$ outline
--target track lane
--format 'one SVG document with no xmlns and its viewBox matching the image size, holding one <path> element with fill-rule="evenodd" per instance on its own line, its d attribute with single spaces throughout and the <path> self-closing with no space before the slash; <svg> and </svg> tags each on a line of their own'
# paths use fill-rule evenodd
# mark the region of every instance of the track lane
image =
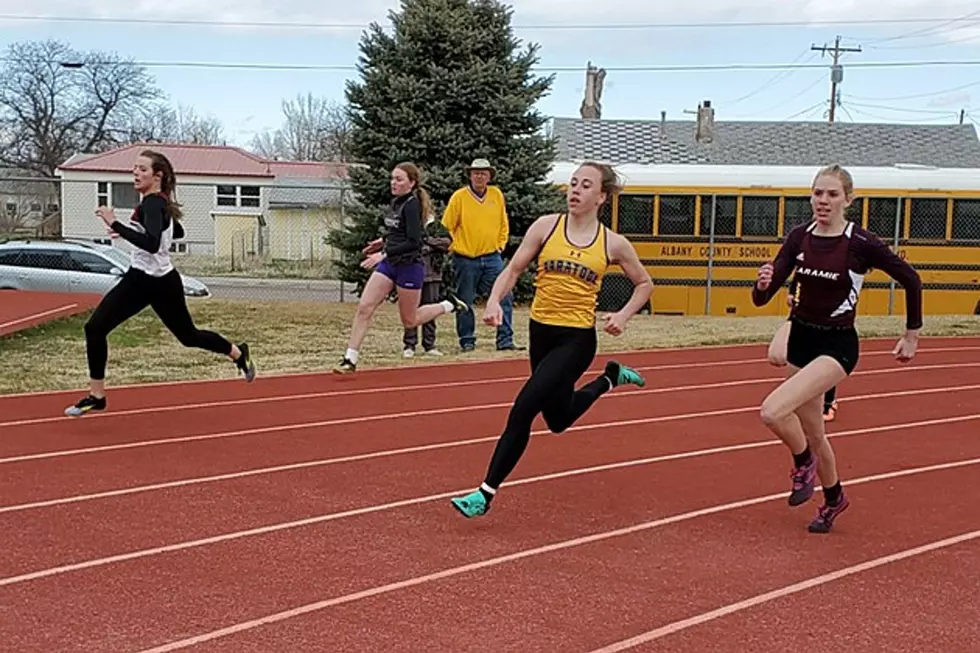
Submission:
<svg viewBox="0 0 980 653">
<path fill-rule="evenodd" d="M 46 617 L 48 635 L 95 641 L 106 631 L 121 637 L 105 644 L 115 651 L 136 645 L 124 637 L 129 624 L 140 623 L 144 636 L 164 638 L 206 626 L 254 617 L 315 600 L 496 555 L 623 526 L 724 501 L 732 496 L 752 496 L 785 490 L 785 455 L 774 447 L 725 455 L 725 468 L 763 471 L 748 474 L 738 487 L 708 482 L 719 470 L 719 458 L 687 459 L 654 469 L 635 468 L 607 472 L 585 483 L 570 478 L 509 491 L 494 518 L 472 522 L 459 519 L 444 501 L 281 533 L 259 536 L 0 587 L 0 592 L 13 605 L 45 605 L 58 596 L 74 605 L 98 605 L 103 617 L 98 623 L 77 619 L 73 613 Z M 931 427 L 937 432 L 925 438 L 920 430 L 890 437 L 896 452 L 888 461 L 892 466 L 916 466 L 943 459 L 942 453 L 952 440 L 980 457 L 980 442 L 948 428 Z M 855 473 L 880 471 L 880 436 L 866 455 L 854 459 Z M 136 603 L 128 599 L 136 588 L 154 587 L 156 593 Z M 798 531 L 810 516 L 800 513 L 788 528 Z M 419 527 L 429 530 L 426 538 L 419 538 Z M 154 625 L 147 625 L 148 614 L 154 614 Z M 62 646 L 56 638 L 49 646 Z"/>
<path fill-rule="evenodd" d="M 972 651 L 980 640 L 980 624 L 975 607 L 980 604 L 980 537 L 839 579 L 761 604 L 625 649 L 633 653 L 654 653 L 668 649 L 673 653 L 697 653 L 724 649 L 735 638 L 748 650 L 775 653 L 796 649 L 848 651 L 854 653 L 920 653 L 924 651 Z M 603 647 L 592 653 L 609 653 Z"/>
<path fill-rule="evenodd" d="M 482 400 L 470 397 L 460 404 L 431 406 L 428 397 L 413 409 L 401 412 L 390 412 L 369 403 L 358 403 L 359 409 L 351 416 L 307 421 L 285 421 L 280 416 L 269 418 L 271 424 L 255 426 L 238 423 L 243 428 L 215 431 L 192 425 L 188 432 L 168 430 L 167 424 L 159 420 L 135 422 L 131 425 L 114 424 L 86 418 L 76 421 L 76 429 L 64 438 L 59 430 L 37 426 L 23 427 L 24 437 L 0 438 L 0 464 L 88 453 L 101 453 L 145 447 L 184 445 L 191 442 L 255 436 L 279 436 L 284 433 L 346 425 L 361 425 L 368 434 L 389 434 L 379 427 L 396 419 L 415 418 L 430 419 L 440 423 L 432 428 L 419 424 L 419 431 L 444 430 L 446 421 L 456 419 L 461 428 L 499 428 L 512 403 L 512 397 L 494 403 L 478 403 Z M 663 385 L 639 389 L 631 387 L 618 389 L 604 397 L 585 419 L 607 408 L 607 403 L 643 397 L 654 407 L 664 404 L 663 398 L 675 393 L 679 396 L 707 391 L 717 392 L 757 389 L 759 400 L 782 379 L 779 371 L 770 369 L 758 376 L 726 381 L 685 377 L 681 383 L 667 381 Z M 851 385 L 867 378 L 880 378 L 884 385 L 902 381 L 900 377 L 911 374 L 919 378 L 930 378 L 948 372 L 958 378 L 970 378 L 970 374 L 980 374 L 980 362 L 939 363 L 916 367 L 891 367 L 858 371 L 842 385 L 841 392 L 846 392 Z M 204 424 L 221 423 L 215 420 L 205 420 Z M 540 417 L 535 424 L 544 427 Z M 143 437 L 134 437 L 133 432 L 140 433 Z M 11 437 L 16 433 L 5 430 Z"/>
<path fill-rule="evenodd" d="M 0 439 L 0 458 L 67 447 L 88 442 L 103 444 L 131 441 L 135 432 L 144 440 L 197 434 L 217 423 L 228 428 L 274 428 L 284 424 L 364 418 L 382 419 L 407 413 L 443 410 L 444 414 L 465 413 L 470 407 L 488 410 L 509 408 L 524 379 L 510 383 L 485 383 L 475 386 L 425 384 L 411 392 L 389 392 L 378 395 L 355 395 L 326 399 L 312 398 L 247 405 L 223 405 L 171 413 L 95 414 L 79 419 L 64 419 L 55 424 L 39 423 L 6 424 L 3 428 L 4 437 Z M 695 368 L 684 372 L 650 377 L 646 388 L 624 387 L 609 395 L 617 397 L 635 392 L 650 393 L 675 387 L 714 383 L 721 384 L 754 379 L 779 379 L 782 373 L 768 365 L 756 364 L 743 367 Z M 923 370 L 957 362 L 951 353 L 949 360 L 939 359 Z M 980 355 L 975 369 L 980 370 Z"/>
<path fill-rule="evenodd" d="M 848 491 L 855 504 L 840 524 L 842 530 L 831 537 L 808 534 L 802 527 L 812 513 L 793 518 L 789 507 L 771 502 L 513 562 L 329 608 L 199 644 L 190 649 L 207 653 L 255 653 L 285 646 L 301 651 L 326 640 L 339 650 L 483 650 L 488 643 L 499 653 L 549 653 L 560 650 L 591 651 L 638 632 L 639 626 L 663 624 L 842 567 L 977 529 L 972 502 L 961 493 L 938 505 L 928 497 L 937 484 L 944 487 L 966 483 L 977 473 L 976 466 L 851 487 Z M 885 506 L 897 502 L 916 527 L 897 527 L 890 511 L 856 510 L 860 505 Z M 668 638 L 644 651 L 675 650 Z M 813 598 L 809 597 L 799 608 L 811 613 Z M 945 622 L 946 629 L 957 630 L 957 622 L 952 618 Z M 690 650 L 714 650 L 708 641 Z M 733 631 L 724 641 L 731 646 Z M 147 646 L 145 652 L 160 650 Z"/>
<path fill-rule="evenodd" d="M 20 537 L 6 545 L 0 576 L 18 575 L 36 569 L 206 537 L 216 533 L 233 532 L 392 502 L 405 498 L 402 489 L 407 485 L 415 489 L 409 496 L 425 496 L 477 484 L 482 477 L 496 437 L 491 441 L 471 446 L 425 451 L 402 456 L 379 457 L 330 465 L 200 483 L 54 505 L 13 510 L 36 497 L 17 502 L 17 478 L 12 474 L 0 513 Z M 636 424 L 607 429 L 585 429 L 555 437 L 537 438 L 515 471 L 515 478 L 546 474 L 558 469 L 583 469 L 632 459 L 662 456 L 747 442 L 770 447 L 783 448 L 759 424 L 752 405 L 740 414 Z M 980 387 L 962 391 L 931 387 L 929 398 L 916 417 L 916 422 L 979 412 Z M 146 483 L 147 467 L 157 464 L 161 470 L 187 468 L 190 460 L 230 459 L 228 450 L 219 443 L 177 459 L 135 456 L 131 453 L 99 468 L 121 468 L 135 474 L 139 482 Z M 845 426 L 855 431 L 883 424 L 897 424 L 892 417 L 909 403 L 910 395 L 880 398 L 873 392 L 870 399 L 851 399 L 853 413 Z M 64 479 L 74 472 L 81 482 L 93 483 L 89 467 L 71 463 L 50 468 L 44 474 Z M 268 451 L 254 446 L 239 450 L 246 468 L 269 462 Z M 101 525 L 98 536 L 64 539 L 64 528 L 84 530 L 93 522 Z M 41 470 L 36 462 L 14 466 L 35 475 Z M 30 475 L 20 479 L 25 487 L 32 488 Z M 75 497 L 62 486 L 58 497 Z M 879 436 L 874 433 L 846 437 Z"/>
<path fill-rule="evenodd" d="M 524 357 L 488 362 L 471 361 L 420 366 L 405 366 L 376 370 L 365 370 L 350 377 L 333 375 L 324 372 L 266 377 L 260 376 L 250 385 L 230 373 L 225 379 L 152 384 L 108 388 L 111 407 L 104 417 L 108 418 L 118 412 L 156 407 L 165 409 L 177 405 L 261 399 L 311 393 L 354 393 L 346 396 L 382 392 L 395 388 L 405 392 L 418 385 L 437 386 L 442 384 L 467 383 L 478 386 L 488 379 L 510 378 L 512 383 L 520 383 L 528 374 L 528 361 Z M 674 350 L 649 350 L 616 356 L 628 364 L 640 366 L 668 367 L 662 371 L 693 369 L 719 361 L 729 368 L 741 365 L 766 365 L 766 345 L 753 344 L 727 347 Z M 81 389 L 48 393 L 0 395 L 0 427 L 10 420 L 37 419 L 58 423 L 74 421 L 63 417 L 64 408 L 78 399 Z M 922 338 L 914 364 L 930 360 L 934 356 L 958 352 L 977 361 L 980 350 L 980 338 Z M 858 369 L 876 360 L 890 361 L 893 340 L 862 341 L 862 354 Z M 599 352 L 589 374 L 599 373 L 610 354 Z"/>
</svg>

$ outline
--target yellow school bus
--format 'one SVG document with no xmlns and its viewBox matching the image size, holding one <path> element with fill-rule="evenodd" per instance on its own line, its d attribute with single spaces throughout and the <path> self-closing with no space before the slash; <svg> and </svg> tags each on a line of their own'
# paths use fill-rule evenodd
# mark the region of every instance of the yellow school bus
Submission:
<svg viewBox="0 0 980 653">
<path fill-rule="evenodd" d="M 599 217 L 609 228 L 630 238 L 655 284 L 652 313 L 676 315 L 775 315 L 787 313 L 785 290 L 764 307 L 754 307 L 750 291 L 760 265 L 775 258 L 783 238 L 794 226 L 812 220 L 809 198 L 810 186 L 819 167 L 710 165 L 616 165 L 624 190 L 603 207 Z M 914 165 L 898 165 L 891 167 L 847 167 L 855 183 L 855 197 L 847 217 L 879 236 L 917 269 L 923 281 L 925 314 L 980 314 L 980 169 L 956 169 Z M 868 316 L 904 313 L 904 290 L 876 269 L 867 275 L 862 291 L 859 312 Z M 602 310 L 615 309 L 627 300 L 632 286 L 615 267 L 607 278 L 600 301 Z M 564 188 L 578 164 L 565 161 L 554 166 L 549 181 Z"/>
</svg>

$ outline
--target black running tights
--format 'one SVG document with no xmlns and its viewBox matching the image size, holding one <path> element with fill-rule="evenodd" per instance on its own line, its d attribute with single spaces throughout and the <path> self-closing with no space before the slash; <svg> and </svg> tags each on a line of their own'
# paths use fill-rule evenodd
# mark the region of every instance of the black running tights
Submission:
<svg viewBox="0 0 980 653">
<path fill-rule="evenodd" d="M 518 394 L 511 410 L 503 433 L 497 444 L 484 482 L 491 488 L 497 489 L 514 469 L 528 445 L 533 421 L 538 414 L 542 415 L 549 429 L 555 433 L 563 432 L 578 420 L 600 396 L 611 389 L 612 381 L 601 375 L 577 391 L 575 385 L 591 364 L 597 350 L 596 330 L 545 325 L 532 320 L 529 326 L 529 355 L 532 373 Z"/>
<path fill-rule="evenodd" d="M 91 380 L 104 380 L 108 354 L 107 336 L 118 326 L 148 306 L 152 308 L 164 324 L 184 346 L 198 348 L 230 356 L 233 347 L 229 341 L 214 332 L 196 329 L 188 310 L 179 273 L 175 269 L 161 277 L 154 277 L 134 268 L 130 268 L 119 281 L 104 297 L 84 327 L 86 340 L 89 371 Z"/>
</svg>

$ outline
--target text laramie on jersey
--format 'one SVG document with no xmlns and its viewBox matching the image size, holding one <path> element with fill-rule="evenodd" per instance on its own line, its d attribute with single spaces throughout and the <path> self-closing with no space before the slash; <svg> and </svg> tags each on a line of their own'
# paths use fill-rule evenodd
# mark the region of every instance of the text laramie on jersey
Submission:
<svg viewBox="0 0 980 653">
<path fill-rule="evenodd" d="M 840 277 L 840 273 L 831 271 L 821 270 L 813 268 L 800 266 L 795 269 L 795 274 L 806 276 L 826 279 L 836 281 Z"/>
</svg>

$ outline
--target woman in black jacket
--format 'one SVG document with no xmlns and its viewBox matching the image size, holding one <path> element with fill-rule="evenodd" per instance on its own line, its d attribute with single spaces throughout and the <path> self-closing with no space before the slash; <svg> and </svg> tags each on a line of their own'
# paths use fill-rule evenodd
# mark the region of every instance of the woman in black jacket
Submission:
<svg viewBox="0 0 980 653">
<path fill-rule="evenodd" d="M 425 271 L 422 256 L 424 222 L 432 211 L 428 193 L 421 185 L 421 172 L 415 164 L 406 161 L 395 166 L 391 173 L 390 187 L 393 198 L 385 218 L 386 235 L 368 244 L 362 252 L 367 256 L 360 266 L 374 270 L 363 291 L 356 312 L 346 352 L 340 364 L 333 369 L 336 374 L 356 372 L 360 346 L 366 334 L 375 311 L 393 290 L 397 288 L 399 312 L 404 327 L 411 328 L 424 324 L 444 314 L 468 311 L 468 306 L 449 291 L 446 300 L 436 303 L 419 306 Z"/>
</svg>

